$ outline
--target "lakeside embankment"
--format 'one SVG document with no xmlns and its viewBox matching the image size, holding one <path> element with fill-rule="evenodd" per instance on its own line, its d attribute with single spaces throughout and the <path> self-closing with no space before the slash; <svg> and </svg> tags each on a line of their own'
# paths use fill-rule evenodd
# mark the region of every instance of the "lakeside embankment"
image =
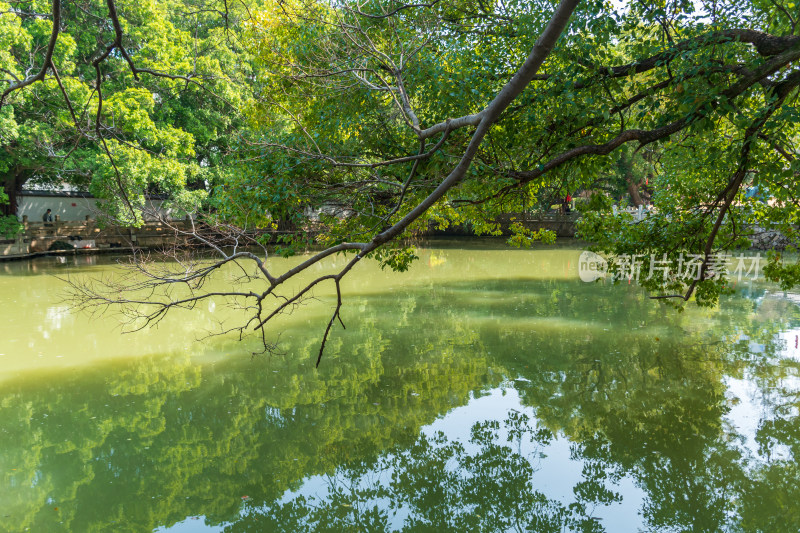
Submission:
<svg viewBox="0 0 800 533">
<path fill-rule="evenodd" d="M 173 244 L 183 238 L 180 232 L 191 230 L 191 221 L 171 221 L 169 225 L 159 222 L 149 222 L 138 228 L 104 225 L 88 217 L 83 221 L 30 222 L 23 219 L 23 230 L 12 239 L 0 240 L 0 259 L 23 259 L 56 252 L 60 254 L 69 253 L 96 253 L 106 251 L 119 251 L 126 248 L 155 248 Z M 71 245 L 74 249 L 67 249 L 67 245 Z"/>
<path fill-rule="evenodd" d="M 192 237 L 193 223 L 189 218 L 167 222 L 150 221 L 139 227 L 125 227 L 99 224 L 97 220 L 87 217 L 85 221 L 23 222 L 23 230 L 12 239 L 0 240 L 0 261 L 25 259 L 48 255 L 75 255 L 105 253 L 119 253 L 131 250 L 162 250 L 193 243 L 203 246 L 201 242 Z M 573 239 L 576 234 L 576 222 L 581 214 L 575 212 L 567 214 L 510 214 L 496 219 L 504 236 L 510 234 L 509 227 L 513 222 L 517 222 L 534 231 L 542 229 L 553 231 L 559 239 Z M 755 227 L 750 238 L 753 250 L 783 250 L 792 243 L 786 236 L 775 230 Z M 441 230 L 430 230 L 424 237 L 475 237 L 470 225 L 460 225 Z M 272 235 L 271 241 L 290 231 L 280 230 L 265 232 Z M 205 228 L 210 235 L 214 236 L 214 230 Z"/>
<path fill-rule="evenodd" d="M 132 250 L 162 250 L 187 245 L 195 244 L 199 246 L 204 245 L 192 235 L 196 229 L 209 238 L 223 237 L 207 226 L 195 225 L 191 219 L 175 220 L 167 222 L 149 221 L 139 227 L 125 227 L 98 223 L 97 220 L 88 217 L 83 221 L 30 222 L 23 219 L 23 230 L 12 239 L 0 240 L 0 261 L 26 259 L 46 255 L 57 255 L 109 253 L 119 253 Z M 268 231 L 273 240 L 286 231 Z"/>
<path fill-rule="evenodd" d="M 43 255 L 86 254 L 109 252 L 121 252 L 132 249 L 163 249 L 192 242 L 192 221 L 188 219 L 165 222 L 151 221 L 139 227 L 124 227 L 99 224 L 97 220 L 88 217 L 83 221 L 31 222 L 24 218 L 22 231 L 12 239 L 0 240 L 0 260 L 26 259 Z M 498 220 L 504 233 L 508 233 L 508 227 L 512 221 L 520 222 L 531 230 L 546 229 L 555 232 L 559 238 L 571 238 L 575 236 L 575 224 L 579 214 L 574 213 L 566 215 L 508 215 Z M 465 226 L 455 226 L 442 231 L 432 230 L 427 236 L 473 236 L 471 229 Z M 70 249 L 65 246 L 59 250 L 57 243 L 67 243 L 75 247 Z M 287 231 L 268 231 L 275 238 Z"/>
</svg>

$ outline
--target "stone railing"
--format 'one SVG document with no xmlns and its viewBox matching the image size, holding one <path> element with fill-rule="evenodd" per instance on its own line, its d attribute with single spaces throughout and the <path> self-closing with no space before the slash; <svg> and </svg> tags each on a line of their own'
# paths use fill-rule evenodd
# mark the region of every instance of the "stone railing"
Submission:
<svg viewBox="0 0 800 533">
<path fill-rule="evenodd" d="M 169 221 L 169 225 L 162 222 L 150 221 L 139 227 L 125 227 L 100 224 L 95 220 L 88 217 L 83 221 L 61 221 L 56 216 L 52 222 L 30 221 L 23 216 L 23 231 L 13 239 L 0 240 L 0 257 L 24 257 L 50 251 L 56 241 L 61 241 L 77 249 L 99 250 L 106 249 L 118 249 L 122 251 L 133 248 L 164 249 L 186 244 L 204 246 L 199 240 L 194 240 L 188 234 L 192 228 L 191 219 Z M 293 233 L 297 230 L 285 225 L 278 225 L 278 229 L 257 231 L 256 234 L 269 234 L 272 241 L 282 234 Z M 226 239 L 224 235 L 207 226 L 199 225 L 200 230 L 204 236 L 212 240 Z M 305 232 L 314 233 L 314 229 L 308 228 Z"/>
<path fill-rule="evenodd" d="M 189 229 L 189 221 L 176 221 L 170 222 L 174 227 L 158 222 L 149 222 L 139 228 L 132 228 L 102 225 L 87 216 L 85 221 L 61 221 L 56 216 L 53 222 L 30 221 L 23 217 L 23 230 L 12 240 L 0 241 L 0 256 L 21 256 L 48 251 L 57 240 L 72 244 L 75 248 L 90 249 L 127 248 L 132 247 L 147 248 L 164 247 L 176 242 L 176 234 L 174 228 Z"/>
</svg>

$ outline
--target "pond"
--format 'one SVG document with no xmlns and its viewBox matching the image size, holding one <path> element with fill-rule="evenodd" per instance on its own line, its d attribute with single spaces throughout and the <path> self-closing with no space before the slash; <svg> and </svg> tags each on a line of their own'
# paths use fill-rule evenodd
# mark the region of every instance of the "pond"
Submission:
<svg viewBox="0 0 800 533">
<path fill-rule="evenodd" d="M 635 284 L 583 283 L 578 276 L 579 249 L 562 245 L 530 251 L 512 250 L 490 241 L 436 241 L 419 249 L 420 260 L 405 274 L 382 272 L 374 263 L 359 266 L 344 285 L 343 329 L 335 329 L 318 370 L 314 364 L 333 301 L 327 292 L 280 323 L 279 353 L 252 356 L 257 341 L 203 335 L 232 314 L 220 302 L 171 316 L 156 329 L 122 335 L 115 315 L 92 317 L 71 312 L 60 275 L 100 277 L 115 269 L 105 257 L 55 258 L 0 264 L 0 340 L 0 531 L 66 532 L 535 531 L 800 531 L 800 294 L 782 292 L 760 280 L 743 282 L 716 308 L 678 312 L 648 298 Z"/>
</svg>

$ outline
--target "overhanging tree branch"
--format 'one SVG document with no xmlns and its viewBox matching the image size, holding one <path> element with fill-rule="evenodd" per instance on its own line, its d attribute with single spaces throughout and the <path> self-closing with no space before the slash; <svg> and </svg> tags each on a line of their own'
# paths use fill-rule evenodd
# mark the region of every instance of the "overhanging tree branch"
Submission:
<svg viewBox="0 0 800 533">
<path fill-rule="evenodd" d="M 241 292 L 231 292 L 239 298 L 255 298 L 258 319 L 255 330 L 261 329 L 276 316 L 291 309 L 309 295 L 313 288 L 326 281 L 333 281 L 337 290 L 337 304 L 325 332 L 317 363 L 321 359 L 325 343 L 335 320 L 340 319 L 341 299 L 340 281 L 357 263 L 387 242 L 397 237 L 462 179 L 469 168 L 483 139 L 501 114 L 531 81 L 565 29 L 580 0 L 562 0 L 543 32 L 532 48 L 526 60 L 516 73 L 502 88 L 482 112 L 480 122 L 459 162 L 433 192 L 402 218 L 367 242 L 361 243 L 341 243 L 314 254 L 298 265 L 277 276 L 264 273 L 271 286 L 259 295 Z M 184 307 L 204 297 L 200 295 L 158 301 L 127 298 L 125 287 L 116 286 L 116 297 L 93 293 L 85 287 L 74 285 L 79 305 L 85 307 L 98 305 L 105 308 L 120 305 L 132 311 L 134 317 L 148 322 L 154 318 L 159 319 L 168 311 L 176 307 Z M 276 289 L 287 281 L 296 277 L 324 259 L 338 253 L 347 251 L 357 251 L 356 255 L 338 273 L 318 277 L 308 283 L 291 297 L 285 299 L 270 313 L 263 309 L 262 302 L 268 296 L 277 296 Z M 176 281 L 184 282 L 197 279 L 192 275 L 183 275 L 177 277 L 163 276 L 152 278 L 147 286 L 154 291 L 168 287 Z M 223 253 L 221 259 L 201 270 L 209 273 L 218 270 L 221 266 L 242 261 L 254 261 L 253 257 Z M 142 316 L 139 305 L 154 306 L 155 311 L 144 311 Z M 446 125 L 443 131 L 445 138 L 449 129 Z M 198 234 L 194 227 L 188 234 Z M 255 317 L 251 317 L 245 324 L 251 324 Z M 110 54 L 111 45 L 105 55 Z"/>
<path fill-rule="evenodd" d="M 327 41 L 313 50 L 307 65 L 288 56 L 287 65 L 302 74 L 285 76 L 289 83 L 313 90 L 326 90 L 335 97 L 354 94 L 353 87 L 377 101 L 378 118 L 357 126 L 355 134 L 346 120 L 340 129 L 352 144 L 340 143 L 352 155 L 339 157 L 326 153 L 326 144 L 311 137 L 301 114 L 291 113 L 296 128 L 281 139 L 260 144 L 283 149 L 301 161 L 289 159 L 292 170 L 275 180 L 293 192 L 296 182 L 286 186 L 284 178 L 295 179 L 301 162 L 316 159 L 310 167 L 321 175 L 297 178 L 299 189 L 310 198 L 302 207 L 319 208 L 343 198 L 343 193 L 361 197 L 345 199 L 347 214 L 356 214 L 353 224 L 346 217 L 339 221 L 344 230 L 330 238 L 331 246 L 304 259 L 300 264 L 280 275 L 267 271 L 267 257 L 230 252 L 202 236 L 193 226 L 185 235 L 208 245 L 218 254 L 216 263 L 194 268 L 190 281 L 203 279 L 229 265 L 244 269 L 244 264 L 255 264 L 270 286 L 261 292 L 230 291 L 253 304 L 246 307 L 252 314 L 242 328 L 256 329 L 262 336 L 266 326 L 276 317 L 313 297 L 314 289 L 331 281 L 336 289 L 336 303 L 322 339 L 317 363 L 322 356 L 327 341 L 342 307 L 341 279 L 363 258 L 382 254 L 381 247 L 401 236 L 467 178 L 469 170 L 484 163 L 501 168 L 494 183 L 485 168 L 478 169 L 476 182 L 498 193 L 481 200 L 464 200 L 476 204 L 505 194 L 585 156 L 606 155 L 629 142 L 642 147 L 691 128 L 697 121 L 714 115 L 719 108 L 732 104 L 732 99 L 753 97 L 757 85 L 767 91 L 783 86 L 777 79 L 788 80 L 786 73 L 800 57 L 800 37 L 778 37 L 751 30 L 735 29 L 709 33 L 667 45 L 665 49 L 645 59 L 611 67 L 582 66 L 558 72 L 558 60 L 548 75 L 537 72 L 565 30 L 579 0 L 565 0 L 561 2 L 522 65 L 480 111 L 425 127 L 421 122 L 443 117 L 424 100 L 425 92 L 414 86 L 414 71 L 404 69 L 403 57 L 415 46 L 397 45 L 392 39 L 400 41 L 395 27 L 381 19 L 379 30 L 350 16 L 359 11 L 333 9 L 325 28 L 343 32 L 333 45 Z M 503 167 L 501 142 L 491 147 L 494 160 L 483 151 L 488 134 L 502 139 L 503 131 L 514 128 L 511 120 L 497 128 L 498 121 L 508 119 L 510 106 L 534 80 L 544 81 L 537 97 L 550 104 L 561 96 L 572 109 L 560 117 L 546 109 L 524 116 L 533 123 L 540 120 L 546 127 L 533 124 L 530 128 L 545 146 L 534 143 L 523 165 Z M 715 80 L 714 91 L 698 92 L 681 109 L 671 109 L 658 115 L 658 120 L 631 120 L 634 104 L 664 97 L 666 90 L 688 80 L 699 80 L 703 90 Z M 311 267 L 340 252 L 355 252 L 343 269 L 313 278 L 290 296 L 279 295 L 279 290 L 288 281 L 309 273 Z M 586 112 L 566 92 L 579 92 L 603 100 L 605 115 L 614 116 L 614 123 L 599 118 L 598 109 L 588 107 Z M 370 125 L 394 135 L 398 130 L 404 133 L 382 144 L 370 145 L 357 139 Z M 737 171 L 712 209 L 715 216 L 742 182 Z M 579 125 L 597 127 L 600 132 L 560 141 L 558 126 L 575 135 Z M 409 140 L 418 141 L 420 148 L 416 154 L 390 158 L 398 146 L 410 148 Z M 167 300 L 155 304 L 160 311 L 189 304 L 185 299 Z M 154 288 L 165 288 L 173 278 L 161 276 L 148 280 Z M 630 85 L 618 90 L 608 80 L 630 77 Z M 282 208 L 281 195 L 287 191 L 280 189 L 267 209 Z M 725 44 L 724 60 L 713 59 L 713 46 Z M 426 140 L 438 134 L 443 135 L 433 149 L 425 151 Z M 383 171 L 400 184 L 387 192 Z M 296 135 L 301 138 L 300 149 L 282 140 Z M 442 150 L 442 158 L 430 159 L 448 141 L 454 148 Z M 667 72 L 667 80 L 650 72 L 662 66 Z M 113 300 L 113 304 L 140 303 L 136 298 L 127 302 L 124 296 Z M 543 164 L 531 170 L 535 149 Z M 136 68 L 129 57 L 124 57 L 133 73 L 144 71 Z M 675 61 L 685 59 L 684 72 L 677 71 Z M 565 183 L 567 178 L 557 176 L 554 190 Z M 122 46 L 121 28 L 112 46 Z M 479 109 L 469 104 L 453 114 Z M 276 306 L 265 305 L 269 296 L 276 297 Z M 423 41 L 418 30 L 410 40 Z M 311 149 L 298 130 L 315 146 Z M 570 71 L 576 78 L 564 83 Z M 303 98 L 314 98 L 314 94 L 301 93 Z M 309 117 L 320 108 L 310 107 Z M 395 170 L 375 170 L 395 165 Z M 753 46 L 738 46 L 732 43 L 746 43 Z M 498 86 L 492 78 L 491 91 Z M 598 127 L 609 122 L 606 131 Z M 465 186 L 465 195 L 474 192 Z M 516 180 L 507 186 L 509 176 Z M 710 53 L 712 58 L 699 64 Z M 382 151 L 374 146 L 391 147 Z M 104 306 L 111 301 L 99 299 Z M 447 162 L 443 172 L 441 161 Z M 761 126 L 753 133 L 760 134 Z"/>
</svg>

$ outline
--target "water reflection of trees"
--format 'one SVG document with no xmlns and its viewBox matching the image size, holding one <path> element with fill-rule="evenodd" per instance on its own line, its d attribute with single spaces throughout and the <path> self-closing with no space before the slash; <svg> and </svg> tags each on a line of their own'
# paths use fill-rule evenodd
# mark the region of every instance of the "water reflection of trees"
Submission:
<svg viewBox="0 0 800 533">
<path fill-rule="evenodd" d="M 518 280 L 419 287 L 350 303 L 349 329 L 333 339 L 321 370 L 313 370 L 316 338 L 285 346 L 286 357 L 237 359 L 199 368 L 185 356 L 142 359 L 64 375 L 37 375 L 5 385 L 0 406 L 1 523 L 10 531 L 144 531 L 202 514 L 210 524 L 230 524 L 231 531 L 384 530 L 391 521 L 391 500 L 409 515 L 399 526 L 415 531 L 514 530 L 517 526 L 542 531 L 600 531 L 602 524 L 592 518 L 591 507 L 618 500 L 613 481 L 628 475 L 647 494 L 643 513 L 647 526 L 658 531 L 738 529 L 772 531 L 800 529 L 794 504 L 800 495 L 796 457 L 800 441 L 797 388 L 790 379 L 798 376 L 798 362 L 782 358 L 775 334 L 797 323 L 797 307 L 778 297 L 732 298 L 721 312 L 666 312 L 636 291 L 598 285 Z M 498 384 L 503 375 L 514 378 L 524 404 L 534 409 L 536 423 L 514 418 L 506 428 L 485 424 L 474 429 L 472 449 L 442 437 L 419 438 L 420 427 L 468 399 L 471 391 Z M 585 467 L 572 504 L 552 500 L 536 490 L 536 473 L 527 456 L 504 440 L 510 433 L 541 446 L 554 434 L 565 434 Z M 730 407 L 725 381 L 746 377 L 764 391 L 764 399 L 776 415 L 761 424 L 756 440 L 770 460 L 747 452 L 725 420 Z M 326 475 L 337 482 L 326 498 L 314 502 L 302 496 L 280 504 L 280 498 L 312 475 Z M 764 347 L 757 354 L 748 348 L 753 341 Z M 375 472 L 384 472 L 382 483 L 374 482 Z"/>
<path fill-rule="evenodd" d="M 441 433 L 431 437 L 422 437 L 410 446 L 382 456 L 374 462 L 358 462 L 349 464 L 327 479 L 325 497 L 298 496 L 286 502 L 261 507 L 248 504 L 240 520 L 225 530 L 234 533 L 257 531 L 289 532 L 306 531 L 356 532 L 397 530 L 421 532 L 464 531 L 525 531 L 558 532 L 566 529 L 590 532 L 602 530 L 598 522 L 587 514 L 587 509 L 616 500 L 618 496 L 589 474 L 584 476 L 576 493 L 576 501 L 569 506 L 548 497 L 536 488 L 535 471 L 531 459 L 554 438 L 549 431 L 537 428 L 526 416 L 512 413 L 502 424 L 495 420 L 479 423 L 472 427 L 469 449 L 459 441 L 450 441 Z"/>
<path fill-rule="evenodd" d="M 5 384 L 0 409 L 0 472 L 4 473 L 0 499 L 3 505 L 0 531 L 144 531 L 202 514 L 213 524 L 236 519 L 245 494 L 253 502 L 270 502 L 309 475 L 331 473 L 343 462 L 359 457 L 370 457 L 391 446 L 414 442 L 421 426 L 469 398 L 470 391 L 500 380 L 500 373 L 488 376 L 489 364 L 477 339 L 458 324 L 424 331 L 412 326 L 398 332 L 404 339 L 383 338 L 369 315 L 331 347 L 329 362 L 318 372 L 313 367 L 313 346 L 289 346 L 287 357 L 237 360 L 204 367 L 194 366 L 186 356 L 143 359 L 59 375 L 37 375 Z M 410 343 L 419 347 L 415 352 L 403 351 Z"/>
<path fill-rule="evenodd" d="M 626 293 L 611 307 L 606 299 L 593 315 L 611 314 L 616 325 L 613 335 L 595 335 L 588 324 L 560 337 L 513 329 L 502 332 L 506 346 L 522 351 L 531 346 L 548 356 L 516 357 L 498 362 L 529 380 L 517 384 L 524 403 L 533 407 L 541 423 L 552 431 L 560 431 L 579 444 L 580 458 L 598 463 L 604 470 L 631 475 L 648 496 L 642 512 L 648 526 L 657 531 L 717 531 L 722 530 L 775 531 L 800 531 L 800 514 L 790 502 L 800 496 L 800 479 L 795 456 L 800 431 L 798 361 L 780 356 L 784 347 L 776 336 L 778 332 L 798 325 L 798 307 L 781 298 L 758 293 L 754 299 L 732 298 L 724 302 L 724 312 L 654 315 L 660 312 L 635 293 Z M 764 416 L 755 436 L 764 452 L 780 443 L 789 453 L 780 460 L 754 454 L 741 445 L 742 436 L 725 422 L 731 404 L 726 392 L 728 378 L 745 378 L 757 388 Z M 559 299 L 562 315 L 568 316 L 576 307 L 566 298 Z"/>
</svg>

